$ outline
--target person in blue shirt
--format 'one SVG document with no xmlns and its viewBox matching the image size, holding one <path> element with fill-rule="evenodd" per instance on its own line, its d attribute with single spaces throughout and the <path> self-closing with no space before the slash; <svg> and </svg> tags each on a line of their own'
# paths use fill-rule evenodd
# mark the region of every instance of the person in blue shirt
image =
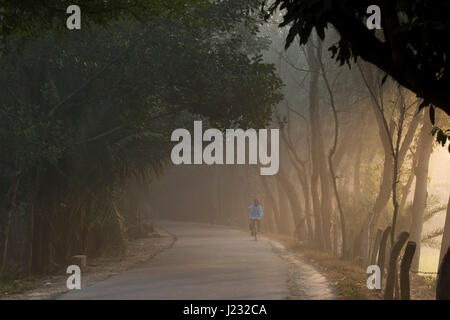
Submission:
<svg viewBox="0 0 450 320">
<path fill-rule="evenodd" d="M 259 227 L 261 217 L 263 216 L 263 212 L 262 207 L 259 202 L 258 199 L 254 199 L 254 204 L 249 206 L 248 209 L 250 212 L 249 216 L 250 222 L 249 224 L 250 230 L 252 234 L 251 235 L 253 236 L 252 224 L 255 223 L 257 232 L 259 231 Z"/>
</svg>

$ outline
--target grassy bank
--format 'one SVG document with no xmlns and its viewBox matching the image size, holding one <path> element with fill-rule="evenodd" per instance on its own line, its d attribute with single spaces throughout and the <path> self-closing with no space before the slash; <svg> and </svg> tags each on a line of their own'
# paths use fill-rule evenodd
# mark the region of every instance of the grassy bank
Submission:
<svg viewBox="0 0 450 320">
<path fill-rule="evenodd" d="M 368 290 L 366 283 L 368 275 L 365 270 L 356 264 L 356 262 L 339 258 L 325 252 L 303 245 L 292 238 L 278 235 L 270 235 L 270 238 L 282 243 L 286 249 L 291 251 L 301 256 L 317 268 L 319 272 L 329 280 L 335 287 L 342 300 L 379 300 L 383 299 L 384 290 Z M 435 278 L 427 276 L 418 275 L 410 273 L 411 293 L 411 299 L 416 300 L 435 300 Z M 381 287 L 385 288 L 385 282 Z"/>
<path fill-rule="evenodd" d="M 376 300 L 383 299 L 380 290 L 369 290 L 366 285 L 367 275 L 364 269 L 356 265 L 350 261 L 341 259 L 324 252 L 306 248 L 299 247 L 297 250 L 318 267 L 320 272 L 324 274 L 330 281 L 334 283 L 343 300 Z"/>
<path fill-rule="evenodd" d="M 0 275 L 0 297 L 9 295 L 14 294 L 18 294 L 26 291 L 27 290 L 31 289 L 31 283 L 32 283 L 31 279 L 16 279 L 16 277 L 12 277 L 9 273 L 5 273 Z"/>
</svg>

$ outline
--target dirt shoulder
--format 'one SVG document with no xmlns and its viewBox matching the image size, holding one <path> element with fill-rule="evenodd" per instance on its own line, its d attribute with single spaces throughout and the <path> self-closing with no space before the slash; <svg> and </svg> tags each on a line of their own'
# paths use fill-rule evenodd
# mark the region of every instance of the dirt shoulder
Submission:
<svg viewBox="0 0 450 320">
<path fill-rule="evenodd" d="M 175 237 L 164 230 L 155 226 L 155 232 L 144 238 L 127 241 L 126 252 L 121 256 L 107 256 L 88 259 L 86 267 L 82 269 L 81 284 L 83 288 L 122 272 L 134 266 L 150 259 L 163 250 L 171 247 L 175 241 Z M 66 284 L 68 275 L 62 272 L 57 274 L 29 279 L 20 280 L 16 280 L 17 285 L 23 288 L 23 292 L 11 294 L 3 291 L 0 295 L 0 299 L 28 300 L 33 299 L 53 299 L 63 293 L 68 291 Z"/>
<path fill-rule="evenodd" d="M 282 244 L 290 254 L 290 256 L 295 257 L 306 262 L 318 271 L 334 289 L 337 299 L 348 300 L 383 300 L 383 290 L 368 290 L 366 283 L 368 275 L 366 271 L 351 261 L 341 259 L 326 253 L 303 246 L 292 238 L 278 235 L 268 235 L 268 237 Z M 411 300 L 435 300 L 435 278 L 420 276 L 412 273 L 410 278 L 411 286 Z M 290 273 L 290 279 L 296 279 L 295 273 L 303 272 L 298 268 L 294 268 Z"/>
<path fill-rule="evenodd" d="M 323 272 L 308 259 L 302 253 L 292 249 L 292 244 L 290 239 L 272 235 L 266 235 L 273 249 L 278 256 L 286 262 L 288 274 L 287 275 L 287 283 L 291 294 L 287 298 L 290 300 L 335 300 L 340 299 L 340 295 L 333 282 L 323 274 Z"/>
</svg>

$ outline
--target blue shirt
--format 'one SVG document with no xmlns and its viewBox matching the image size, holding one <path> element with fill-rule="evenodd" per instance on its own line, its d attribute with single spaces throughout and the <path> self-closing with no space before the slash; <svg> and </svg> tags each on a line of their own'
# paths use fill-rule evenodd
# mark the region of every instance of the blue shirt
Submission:
<svg viewBox="0 0 450 320">
<path fill-rule="evenodd" d="M 248 210 L 250 210 L 250 213 L 249 218 L 252 219 L 258 219 L 262 217 L 263 215 L 263 211 L 261 205 L 256 206 L 252 205 L 248 207 Z"/>
</svg>

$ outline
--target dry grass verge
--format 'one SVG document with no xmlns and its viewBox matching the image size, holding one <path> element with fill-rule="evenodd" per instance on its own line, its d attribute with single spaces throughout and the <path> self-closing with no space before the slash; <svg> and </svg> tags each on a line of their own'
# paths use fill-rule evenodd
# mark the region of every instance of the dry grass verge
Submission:
<svg viewBox="0 0 450 320">
<path fill-rule="evenodd" d="M 328 253 L 309 248 L 301 244 L 293 238 L 279 235 L 270 235 L 270 237 L 282 243 L 290 251 L 301 254 L 325 276 L 335 287 L 341 299 L 346 300 L 379 300 L 383 299 L 383 290 L 368 290 L 366 283 L 368 275 L 365 270 L 352 261 L 342 259 L 333 256 Z M 410 279 L 411 285 L 411 300 L 435 300 L 435 278 L 422 276 L 411 273 Z M 384 282 L 382 288 L 385 288 Z"/>
<path fill-rule="evenodd" d="M 148 237 L 135 240 L 130 240 L 127 242 L 126 251 L 122 256 L 105 256 L 88 259 L 88 264 L 82 271 L 81 283 L 83 288 L 92 284 L 124 271 L 135 265 L 146 261 L 165 249 L 173 245 L 175 238 L 164 230 L 155 227 L 156 231 Z M 60 273 L 52 275 L 24 279 L 12 280 L 0 283 L 0 299 L 52 299 L 67 291 L 66 282 L 68 275 L 61 271 Z"/>
</svg>

